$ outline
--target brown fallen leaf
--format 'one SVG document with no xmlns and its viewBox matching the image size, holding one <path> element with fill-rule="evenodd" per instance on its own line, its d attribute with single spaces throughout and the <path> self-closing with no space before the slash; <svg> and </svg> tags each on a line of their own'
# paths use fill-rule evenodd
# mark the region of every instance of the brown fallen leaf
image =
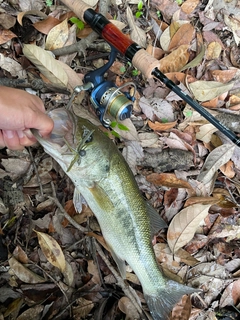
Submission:
<svg viewBox="0 0 240 320">
<path fill-rule="evenodd" d="M 52 16 L 48 16 L 45 20 L 39 21 L 34 23 L 33 25 L 35 29 L 42 33 L 47 35 L 50 31 L 53 28 L 60 23 L 60 20 Z"/>
<path fill-rule="evenodd" d="M 147 176 L 146 175 L 146 180 L 156 185 L 179 188 L 183 188 L 192 189 L 191 185 L 186 181 L 181 179 L 178 179 L 175 174 L 171 173 L 152 173 Z"/>
<path fill-rule="evenodd" d="M 216 171 L 223 165 L 227 162 L 228 162 L 234 152 L 235 146 L 230 144 L 225 144 L 221 146 L 214 149 L 208 156 L 197 178 L 197 180 L 205 184 L 206 184 L 212 180 Z"/>
<path fill-rule="evenodd" d="M 237 72 L 237 69 L 232 69 L 230 70 L 214 70 L 210 71 L 215 81 L 217 81 L 223 83 L 227 83 L 232 80 L 235 76 Z"/>
<path fill-rule="evenodd" d="M 22 26 L 23 26 L 22 21 L 23 17 L 27 16 L 28 15 L 33 15 L 44 18 L 45 20 L 47 17 L 48 16 L 44 13 L 38 10 L 31 10 L 27 11 L 18 13 L 17 18 L 18 23 Z"/>
<path fill-rule="evenodd" d="M 1 45 L 14 38 L 17 37 L 16 34 L 15 35 L 12 31 L 3 29 L 4 30 L 0 30 L 0 45 Z"/>
<path fill-rule="evenodd" d="M 190 46 L 190 44 L 193 38 L 194 32 L 195 31 L 193 26 L 189 23 L 186 23 L 181 26 L 173 36 L 171 40 L 169 45 L 168 50 L 171 51 L 175 48 L 177 48 L 181 46 L 182 45 L 186 45 Z"/>
<path fill-rule="evenodd" d="M 84 299 L 84 298 L 81 297 L 76 300 L 72 310 L 74 318 L 77 319 L 85 319 L 89 314 L 93 308 L 94 307 L 94 303 L 92 301 Z"/>
<path fill-rule="evenodd" d="M 17 260 L 16 258 L 12 257 L 8 260 L 8 261 L 12 272 L 22 281 L 26 283 L 36 284 L 37 283 L 45 282 L 46 280 L 26 267 Z"/>
<path fill-rule="evenodd" d="M 61 48 L 64 46 L 68 39 L 69 34 L 68 21 L 66 18 L 65 20 L 58 24 L 50 30 L 46 39 L 45 48 L 45 49 L 50 51 L 56 49 Z"/>
<path fill-rule="evenodd" d="M 64 272 L 66 266 L 66 262 L 65 257 L 60 246 L 56 240 L 52 237 L 45 233 L 34 231 L 37 233 L 38 239 L 39 244 L 44 255 L 49 262 L 53 265 L 58 268 L 63 272 Z"/>
<path fill-rule="evenodd" d="M 160 61 L 159 68 L 161 72 L 166 73 L 172 72 L 176 72 L 182 69 L 187 63 L 189 59 L 189 55 L 190 55 L 188 51 L 189 47 L 189 45 L 182 45 L 177 48 L 177 49 L 173 51 L 168 55 L 162 59 Z"/>
<path fill-rule="evenodd" d="M 211 42 L 207 47 L 207 51 L 205 55 L 205 56 L 207 60 L 218 59 L 221 53 L 222 49 L 221 45 L 217 42 Z"/>
<path fill-rule="evenodd" d="M 188 84 L 188 88 L 189 88 L 196 99 L 202 102 L 210 100 L 219 96 L 222 94 L 231 90 L 234 84 L 232 83 L 224 84 L 219 82 L 213 81 L 208 81 L 200 80 Z"/>
<path fill-rule="evenodd" d="M 196 204 L 207 204 L 212 205 L 217 203 L 218 201 L 219 200 L 215 197 L 211 197 L 205 196 L 207 197 L 200 196 L 198 197 L 191 197 L 187 199 L 184 205 L 184 207 L 186 207 Z"/>
<path fill-rule="evenodd" d="M 218 103 L 219 99 L 217 96 L 216 98 L 214 98 L 208 101 L 204 102 L 201 103 L 202 106 L 209 108 L 216 108 Z"/>
<path fill-rule="evenodd" d="M 126 314 L 126 319 L 140 319 L 140 316 L 136 309 L 129 298 L 125 296 L 118 301 L 118 306 L 121 311 L 125 314 Z"/>
<path fill-rule="evenodd" d="M 198 5 L 199 4 L 199 0 L 188 0 L 182 3 L 184 4 L 181 5 L 181 9 L 183 12 L 187 14 L 191 14 L 195 9 Z"/>
<path fill-rule="evenodd" d="M 228 285 L 226 289 L 224 291 L 221 297 L 220 302 L 220 307 L 223 308 L 227 306 L 232 306 L 237 304 L 237 303 L 240 299 L 240 279 L 239 279 Z"/>
<path fill-rule="evenodd" d="M 175 305 L 173 309 L 169 320 L 189 320 L 189 315 L 190 317 L 192 307 L 191 302 L 191 297 L 188 295 L 184 295 L 180 301 Z"/>
<path fill-rule="evenodd" d="M 230 179 L 232 179 L 236 174 L 236 172 L 234 170 L 234 166 L 233 161 L 230 160 L 222 166 L 220 168 L 221 172 L 227 177 Z"/>
<path fill-rule="evenodd" d="M 170 129 L 174 127 L 177 123 L 177 121 L 164 123 L 159 123 L 161 122 L 156 121 L 153 123 L 152 121 L 148 120 L 148 124 L 151 129 L 155 131 L 165 131 Z"/>
<path fill-rule="evenodd" d="M 169 246 L 173 253 L 177 252 L 181 248 L 189 242 L 193 237 L 196 231 L 199 226 L 200 222 L 204 220 L 208 214 L 208 211 L 211 205 L 207 204 L 195 204 L 183 209 L 179 213 L 175 215 L 170 224 L 168 230 L 167 235 L 167 239 Z"/>
</svg>

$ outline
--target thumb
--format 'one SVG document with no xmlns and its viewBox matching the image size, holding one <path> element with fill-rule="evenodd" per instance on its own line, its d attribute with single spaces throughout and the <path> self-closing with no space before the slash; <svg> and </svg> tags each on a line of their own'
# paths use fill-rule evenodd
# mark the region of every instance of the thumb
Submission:
<svg viewBox="0 0 240 320">
<path fill-rule="evenodd" d="M 54 123 L 52 119 L 44 113 L 40 111 L 38 112 L 34 112 L 34 116 L 32 117 L 31 122 L 26 125 L 26 128 L 33 128 L 38 130 L 40 135 L 43 137 L 49 135 L 53 129 Z M 29 119 L 30 121 L 30 118 Z"/>
</svg>

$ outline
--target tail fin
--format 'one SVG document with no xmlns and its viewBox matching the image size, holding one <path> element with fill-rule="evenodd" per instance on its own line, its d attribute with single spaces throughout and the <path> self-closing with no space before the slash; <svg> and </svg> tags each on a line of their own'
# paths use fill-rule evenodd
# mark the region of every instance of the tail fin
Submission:
<svg viewBox="0 0 240 320">
<path fill-rule="evenodd" d="M 167 320 L 171 311 L 176 303 L 181 299 L 182 295 L 187 294 L 188 294 L 199 291 L 199 290 L 182 285 L 174 281 L 170 280 L 169 279 L 166 283 L 166 287 L 158 289 L 157 294 L 153 295 L 149 295 L 145 294 L 145 299 L 148 306 L 151 314 L 154 320 Z"/>
</svg>

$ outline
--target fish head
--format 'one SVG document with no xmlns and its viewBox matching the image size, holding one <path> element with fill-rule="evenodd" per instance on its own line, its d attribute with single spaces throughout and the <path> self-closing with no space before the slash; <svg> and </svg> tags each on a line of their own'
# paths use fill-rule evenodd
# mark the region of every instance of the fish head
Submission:
<svg viewBox="0 0 240 320">
<path fill-rule="evenodd" d="M 37 129 L 31 129 L 32 133 L 38 141 L 44 148 L 45 152 L 54 158 L 73 181 L 76 181 L 76 177 L 84 179 L 98 181 L 107 175 L 109 170 L 110 154 L 111 146 L 112 142 L 110 140 L 99 128 L 83 118 L 78 117 L 70 111 L 63 108 L 59 108 L 48 112 L 48 116 L 53 120 L 54 126 L 50 135 L 46 137 L 41 137 Z"/>
</svg>

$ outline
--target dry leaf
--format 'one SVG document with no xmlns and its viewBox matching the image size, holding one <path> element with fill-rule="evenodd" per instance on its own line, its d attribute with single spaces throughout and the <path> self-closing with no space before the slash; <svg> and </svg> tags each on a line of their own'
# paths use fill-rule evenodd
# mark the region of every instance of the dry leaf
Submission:
<svg viewBox="0 0 240 320">
<path fill-rule="evenodd" d="M 145 48 L 146 46 L 146 36 L 145 31 L 137 26 L 135 19 L 129 6 L 128 6 L 126 11 L 127 13 L 127 18 L 129 26 L 131 29 L 131 39 L 137 43 L 141 46 Z"/>
<path fill-rule="evenodd" d="M 35 15 L 41 17 L 45 19 L 47 18 L 47 15 L 44 13 L 38 10 L 28 10 L 30 11 L 20 12 L 17 16 L 17 20 L 20 25 L 23 26 L 22 21 L 23 17 L 24 17 L 28 15 Z"/>
<path fill-rule="evenodd" d="M 36 305 L 28 309 L 23 312 L 22 312 L 20 316 L 18 316 L 16 320 L 20 320 L 35 319 L 40 319 L 42 318 L 41 314 L 44 308 L 44 306 L 39 304 L 40 305 Z"/>
<path fill-rule="evenodd" d="M 234 39 L 236 43 L 237 47 L 239 45 L 240 41 L 239 33 L 240 25 L 240 21 L 234 16 L 226 15 L 225 13 L 224 17 L 224 21 L 226 25 L 230 28 L 233 33 Z"/>
<path fill-rule="evenodd" d="M 151 173 L 146 177 L 147 181 L 148 181 L 156 185 L 179 188 L 183 188 L 192 189 L 191 185 L 186 181 L 181 179 L 178 179 L 175 174 L 171 173 Z"/>
<path fill-rule="evenodd" d="M 149 126 L 152 130 L 157 131 L 165 131 L 170 129 L 174 127 L 177 123 L 177 121 L 164 123 L 159 123 L 161 122 L 155 121 L 154 123 L 149 120 L 148 123 Z"/>
<path fill-rule="evenodd" d="M 66 267 L 66 261 L 64 255 L 60 246 L 56 240 L 52 237 L 47 234 L 40 232 L 34 231 L 36 232 L 38 237 L 38 241 L 43 253 L 48 261 L 54 266 L 58 268 L 59 268 L 63 273 Z"/>
<path fill-rule="evenodd" d="M 52 16 L 48 16 L 45 20 L 39 21 L 33 24 L 34 28 L 40 32 L 47 35 L 51 29 L 60 23 L 60 20 Z"/>
<path fill-rule="evenodd" d="M 235 178 L 233 177 L 237 174 L 236 173 L 234 170 L 234 166 L 233 161 L 229 160 L 227 163 L 220 167 L 220 169 L 223 174 L 230 179 Z"/>
<path fill-rule="evenodd" d="M 198 181 L 204 183 L 202 184 L 207 184 L 212 180 L 214 176 L 216 171 L 229 160 L 233 154 L 235 147 L 235 145 L 229 144 L 224 144 L 214 149 L 208 156 L 197 178 Z"/>
<path fill-rule="evenodd" d="M 181 6 L 181 10 L 185 13 L 187 14 L 191 14 L 195 9 L 198 5 L 199 4 L 199 0 L 188 0 L 184 2 L 183 2 Z"/>
<path fill-rule="evenodd" d="M 68 39 L 69 33 L 68 23 L 68 19 L 66 19 L 54 27 L 53 27 L 48 34 L 46 41 L 45 48 L 47 50 L 52 50 L 56 49 L 61 48 L 64 46 Z"/>
<path fill-rule="evenodd" d="M 170 122 L 174 121 L 175 120 L 173 107 L 170 103 L 163 99 L 156 98 L 148 99 L 144 97 L 141 97 L 139 101 L 139 106 L 141 107 L 142 111 L 147 117 L 149 119 L 155 122 L 156 118 L 161 119 L 166 119 Z"/>
<path fill-rule="evenodd" d="M 158 147 L 157 143 L 159 139 L 159 135 L 153 132 L 143 132 L 138 134 L 142 148 L 151 147 L 157 146 Z"/>
<path fill-rule="evenodd" d="M 170 51 L 182 45 L 186 45 L 190 46 L 194 33 L 194 27 L 189 23 L 185 23 L 187 24 L 183 24 L 177 31 L 172 38 L 169 45 L 168 50 Z"/>
<path fill-rule="evenodd" d="M 5 57 L 1 52 L 0 55 L 0 67 L 5 70 L 9 72 L 12 76 L 12 77 L 16 77 L 22 79 L 26 79 L 27 77 L 27 76 L 26 72 L 18 62 L 14 60 L 9 57 Z"/>
<path fill-rule="evenodd" d="M 168 51 L 168 49 L 171 39 L 170 33 L 170 29 L 169 27 L 165 29 L 162 34 L 160 38 L 160 43 L 161 47 L 164 51 Z"/>
<path fill-rule="evenodd" d="M 188 295 L 184 295 L 180 301 L 174 306 L 171 316 L 169 320 L 189 320 L 189 317 L 191 313 L 191 307 L 192 309 L 191 301 L 191 297 Z"/>
<path fill-rule="evenodd" d="M 125 296 L 118 301 L 118 306 L 121 311 L 125 314 L 126 314 L 126 319 L 130 320 L 131 319 L 140 319 L 140 316 L 136 309 L 129 298 Z"/>
<path fill-rule="evenodd" d="M 88 271 L 92 276 L 93 274 L 92 281 L 95 283 L 101 285 L 101 280 L 99 274 L 98 268 L 96 264 L 93 260 L 89 260 L 88 263 Z"/>
<path fill-rule="evenodd" d="M 227 286 L 222 295 L 220 301 L 220 308 L 223 308 L 227 306 L 233 306 L 237 304 L 237 303 L 240 299 L 240 280 L 237 280 Z"/>
<path fill-rule="evenodd" d="M 209 143 L 211 141 L 213 133 L 219 130 L 213 125 L 209 123 L 208 123 L 201 126 L 200 126 L 198 130 L 199 130 L 196 134 L 196 139 L 202 141 L 206 143 Z"/>
<path fill-rule="evenodd" d="M 22 281 L 26 283 L 33 283 L 31 284 L 37 283 L 41 283 L 47 281 L 26 267 L 18 261 L 13 257 L 12 256 L 9 260 L 9 265 L 11 269 L 18 278 Z"/>
<path fill-rule="evenodd" d="M 192 206 L 190 205 L 197 204 L 211 204 L 211 205 L 215 204 L 219 201 L 215 196 L 215 199 L 213 195 L 213 197 L 207 196 L 206 197 L 202 196 L 195 196 L 188 198 L 185 203 L 184 206 L 185 207 Z"/>
<path fill-rule="evenodd" d="M 89 300 L 83 299 L 85 298 L 79 297 L 81 298 L 77 299 L 73 307 L 73 310 L 72 310 L 74 318 L 77 319 L 86 319 L 86 318 L 89 314 L 93 308 L 94 306 L 93 302 Z"/>
<path fill-rule="evenodd" d="M 177 48 L 177 49 L 173 51 L 168 55 L 162 59 L 160 60 L 160 64 L 159 68 L 161 72 L 165 73 L 174 72 L 180 71 L 187 63 L 189 59 L 189 55 L 188 48 L 189 50 L 189 45 L 182 45 Z"/>
<path fill-rule="evenodd" d="M 196 259 L 190 254 L 185 250 L 180 248 L 177 253 L 173 256 L 172 252 L 169 247 L 166 243 L 158 243 L 154 245 L 154 251 L 157 259 L 160 263 L 164 262 L 165 265 L 171 267 L 177 267 L 177 269 L 180 265 L 180 263 L 184 263 L 190 266 L 195 266 L 198 262 L 198 260 Z"/>
<path fill-rule="evenodd" d="M 68 78 L 66 73 L 63 69 L 53 57 L 51 54 L 39 47 L 35 45 L 30 45 L 26 44 L 28 45 L 24 45 L 23 50 L 24 55 L 35 65 L 44 76 L 54 84 L 58 85 L 62 85 L 63 87 L 67 87 L 68 82 Z"/>
<path fill-rule="evenodd" d="M 17 37 L 16 34 L 15 34 L 11 31 L 10 30 L 6 30 L 2 29 L 1 31 L 0 29 L 0 45 L 1 45 L 14 38 Z"/>
<path fill-rule="evenodd" d="M 167 235 L 167 239 L 169 246 L 173 253 L 177 252 L 177 250 L 181 248 L 189 242 L 193 237 L 195 233 L 198 228 L 201 221 L 203 221 L 208 214 L 208 211 L 211 205 L 207 204 L 208 205 L 199 204 L 195 204 L 186 208 L 185 208 L 178 213 L 172 220 L 169 226 Z"/>
<path fill-rule="evenodd" d="M 235 76 L 237 72 L 237 69 L 232 69 L 230 70 L 212 70 L 211 73 L 212 74 L 215 81 L 223 83 L 227 83 L 231 81 Z M 231 97 L 230 98 L 231 100 Z"/>
<path fill-rule="evenodd" d="M 206 46 L 202 45 L 200 53 L 192 60 L 179 71 L 183 71 L 189 68 L 192 68 L 197 66 L 201 63 L 205 53 L 205 47 Z"/>
<path fill-rule="evenodd" d="M 222 94 L 231 90 L 234 84 L 235 83 L 224 84 L 214 81 L 204 81 L 200 80 L 192 83 L 188 84 L 188 86 L 195 98 L 200 101 L 205 101 L 210 100 L 221 95 Z"/>
<path fill-rule="evenodd" d="M 66 263 L 65 268 L 63 272 L 64 279 L 64 283 L 71 287 L 74 287 L 74 275 L 73 270 L 71 266 L 68 262 L 67 260 Z"/>
<path fill-rule="evenodd" d="M 211 42 L 208 46 L 207 48 L 206 57 L 207 60 L 216 59 L 218 59 L 220 55 L 222 50 L 222 46 L 217 42 Z"/>
</svg>

